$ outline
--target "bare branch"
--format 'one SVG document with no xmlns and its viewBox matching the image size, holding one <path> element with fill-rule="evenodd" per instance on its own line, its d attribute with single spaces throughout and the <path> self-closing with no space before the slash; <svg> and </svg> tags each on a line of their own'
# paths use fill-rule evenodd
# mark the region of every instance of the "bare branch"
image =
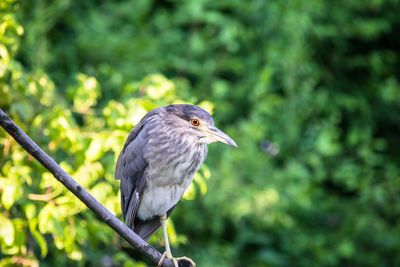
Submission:
<svg viewBox="0 0 400 267">
<path fill-rule="evenodd" d="M 133 246 L 144 254 L 148 259 L 157 264 L 161 258 L 162 254 L 142 239 L 101 204 L 68 174 L 47 154 L 21 129 L 12 121 L 2 109 L 0 109 L 0 126 L 6 130 L 23 148 L 53 174 L 55 178 L 76 196 L 89 208 L 96 214 L 116 232 Z M 173 263 L 170 259 L 166 259 L 162 266 L 167 267 L 174 267 Z M 179 262 L 180 267 L 186 265 L 186 262 Z"/>
</svg>

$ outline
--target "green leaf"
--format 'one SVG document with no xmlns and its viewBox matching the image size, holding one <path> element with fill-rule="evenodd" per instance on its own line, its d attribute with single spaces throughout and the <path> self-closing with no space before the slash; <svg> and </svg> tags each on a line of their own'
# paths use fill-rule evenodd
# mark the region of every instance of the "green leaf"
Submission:
<svg viewBox="0 0 400 267">
<path fill-rule="evenodd" d="M 0 239 L 5 245 L 10 246 L 13 244 L 15 237 L 15 233 L 13 224 L 11 220 L 4 215 L 0 213 Z"/>
<path fill-rule="evenodd" d="M 34 237 L 38 244 L 40 248 L 41 252 L 41 256 L 42 258 L 46 257 L 46 256 L 48 252 L 48 248 L 47 243 L 44 237 L 36 230 L 32 231 L 31 232 L 32 236 Z"/>
<path fill-rule="evenodd" d="M 97 138 L 93 138 L 88 149 L 86 151 L 85 156 L 87 161 L 89 162 L 94 161 L 100 158 L 103 154 L 104 153 L 103 150 L 105 140 L 99 136 L 95 137 Z"/>
<path fill-rule="evenodd" d="M 15 184 L 6 183 L 5 188 L 4 186 L 3 192 L 1 196 L 1 201 L 4 207 L 8 210 L 12 207 L 15 202 L 20 194 L 18 194 L 17 187 L 17 185 Z"/>
<path fill-rule="evenodd" d="M 40 232 L 42 234 L 55 232 L 56 228 L 54 221 L 57 217 L 55 213 L 55 209 L 54 204 L 50 203 L 47 203 L 40 211 L 38 217 L 38 228 Z"/>
</svg>

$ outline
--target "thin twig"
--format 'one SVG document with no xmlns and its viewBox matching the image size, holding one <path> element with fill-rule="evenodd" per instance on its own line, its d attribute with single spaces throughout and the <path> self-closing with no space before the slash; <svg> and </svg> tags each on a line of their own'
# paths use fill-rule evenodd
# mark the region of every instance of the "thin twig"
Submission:
<svg viewBox="0 0 400 267">
<path fill-rule="evenodd" d="M 23 148 L 53 174 L 55 178 L 76 196 L 90 209 L 96 214 L 116 232 L 133 246 L 140 251 L 150 260 L 155 263 L 158 263 L 162 256 L 162 254 L 142 239 L 108 210 L 102 205 L 69 175 L 47 154 L 21 129 L 12 121 L 2 109 L 0 109 L 0 126 L 6 130 Z M 166 259 L 163 263 L 162 267 L 174 267 L 173 263 L 170 259 Z"/>
</svg>

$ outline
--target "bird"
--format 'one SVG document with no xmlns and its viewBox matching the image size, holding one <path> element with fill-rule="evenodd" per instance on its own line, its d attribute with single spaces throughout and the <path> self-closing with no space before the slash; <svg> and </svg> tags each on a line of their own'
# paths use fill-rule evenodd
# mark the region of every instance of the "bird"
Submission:
<svg viewBox="0 0 400 267">
<path fill-rule="evenodd" d="M 125 224 L 146 241 L 161 225 L 163 232 L 165 251 L 157 266 L 161 266 L 166 257 L 171 259 L 176 267 L 178 267 L 178 260 L 184 258 L 191 261 L 192 265 L 195 266 L 192 260 L 185 257 L 174 258 L 171 252 L 166 225 L 166 221 L 192 181 L 195 173 L 199 170 L 207 155 L 207 145 L 216 142 L 221 142 L 236 147 L 238 146 L 233 139 L 215 126 L 212 116 L 206 111 L 198 106 L 187 104 L 174 104 L 157 108 L 147 113 L 131 131 L 128 136 L 121 152 L 118 157 L 115 172 L 115 179 L 120 180 L 121 200 L 121 208 Z"/>
</svg>

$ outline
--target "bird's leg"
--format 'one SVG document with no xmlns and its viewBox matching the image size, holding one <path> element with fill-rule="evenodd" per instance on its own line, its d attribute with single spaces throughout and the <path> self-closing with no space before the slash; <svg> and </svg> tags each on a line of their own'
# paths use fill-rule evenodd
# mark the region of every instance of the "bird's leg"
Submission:
<svg viewBox="0 0 400 267">
<path fill-rule="evenodd" d="M 169 259 L 173 260 L 174 264 L 175 267 L 179 267 L 178 264 L 177 260 L 174 258 L 173 258 L 170 247 L 169 242 L 166 224 L 167 217 L 165 214 L 160 217 L 160 221 L 163 231 L 165 246 L 165 251 L 162 256 L 157 266 L 161 266 L 165 258 L 169 258 Z"/>
<path fill-rule="evenodd" d="M 164 215 L 160 217 L 160 222 L 162 226 L 165 244 L 165 250 L 166 250 L 163 254 L 157 266 L 160 267 L 162 264 L 165 258 L 168 258 L 172 260 L 174 264 L 175 267 L 179 267 L 178 260 L 180 260 L 188 262 L 189 266 L 193 266 L 194 267 L 196 266 L 194 262 L 189 258 L 185 257 L 174 258 L 172 255 L 170 247 L 169 242 L 166 224 L 167 217 L 168 216 Z"/>
<path fill-rule="evenodd" d="M 169 243 L 169 240 L 167 230 L 166 223 L 167 217 L 166 215 L 162 215 L 160 219 L 163 231 L 164 238 L 165 244 L 165 249 L 168 257 L 172 258 L 172 255 Z"/>
</svg>

